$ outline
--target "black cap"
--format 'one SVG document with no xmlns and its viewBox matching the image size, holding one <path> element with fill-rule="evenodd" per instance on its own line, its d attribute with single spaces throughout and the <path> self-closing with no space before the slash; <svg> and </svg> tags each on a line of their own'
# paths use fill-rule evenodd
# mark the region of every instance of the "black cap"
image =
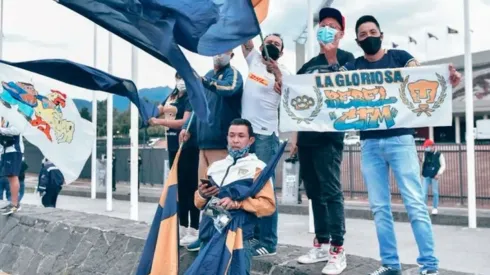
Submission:
<svg viewBox="0 0 490 275">
<path fill-rule="evenodd" d="M 374 16 L 370 15 L 364 15 L 358 19 L 356 23 L 355 28 L 356 33 L 357 33 L 359 26 L 365 23 L 370 22 L 374 23 L 378 28 L 379 30 L 380 28 L 380 26 L 378 22 Z"/>
<path fill-rule="evenodd" d="M 332 18 L 336 20 L 341 26 L 342 31 L 346 30 L 345 29 L 345 19 L 344 17 L 339 10 L 335 9 L 336 8 L 324 7 L 326 8 L 322 8 L 319 13 L 319 22 L 323 21 L 326 18 Z"/>
</svg>

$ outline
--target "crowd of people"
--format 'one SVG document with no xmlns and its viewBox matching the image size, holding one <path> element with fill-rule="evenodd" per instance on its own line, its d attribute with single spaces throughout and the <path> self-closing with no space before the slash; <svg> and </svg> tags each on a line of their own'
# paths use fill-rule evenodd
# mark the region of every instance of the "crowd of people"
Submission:
<svg viewBox="0 0 490 275">
<path fill-rule="evenodd" d="M 278 150 L 278 113 L 281 95 L 282 77 L 291 73 L 279 62 L 284 50 L 284 41 L 279 34 L 274 33 L 264 37 L 264 43 L 257 48 L 251 40 L 241 47 L 249 69 L 248 76 L 244 79 L 238 70 L 231 66 L 234 55 L 232 51 L 213 57 L 214 67 L 202 79 L 212 119 L 211 123 L 190 119 L 192 110 L 185 92 L 185 83 L 176 75 L 176 89 L 160 107 L 160 112 L 165 118 L 151 118 L 150 123 L 168 127 L 171 164 L 181 141 L 186 143 L 179 161 L 180 244 L 192 251 L 197 251 L 204 247 L 215 229 L 204 215 L 199 226 L 199 210 L 203 210 L 216 196 L 224 208 L 230 210 L 242 210 L 256 217 L 253 224 L 248 224 L 243 235 L 243 248 L 247 250 L 248 264 L 252 257 L 262 257 L 276 254 L 278 218 L 273 189 L 275 178 L 271 177 L 271 185 L 266 185 L 261 195 L 241 201 L 235 201 L 220 194 L 226 185 L 244 178 L 255 177 L 250 171 L 264 166 Z M 379 244 L 381 267 L 372 271 L 371 275 L 397 275 L 401 273 L 392 213 L 389 180 L 389 168 L 393 170 L 407 211 L 420 254 L 417 260 L 420 266 L 420 274 L 438 274 L 438 260 L 435 255 L 433 233 L 426 200 L 428 185 L 437 186 L 437 178 L 444 170 L 444 158 L 434 150 L 433 143 L 428 145 L 423 164 L 424 185 L 420 177 L 420 165 L 414 141 L 414 129 L 398 128 L 386 130 L 361 131 L 361 169 L 368 192 Z M 341 274 L 347 266 L 347 259 L 343 245 L 346 231 L 343 193 L 340 177 L 344 132 L 300 132 L 294 134 L 291 144 L 291 155 L 298 155 L 300 166 L 300 177 L 305 187 L 306 193 L 312 204 L 315 233 L 312 251 L 298 258 L 298 263 L 307 264 L 326 262 L 322 274 Z M 420 65 L 410 53 L 399 49 L 382 49 L 383 34 L 381 26 L 375 17 L 369 15 L 360 17 L 355 24 L 356 40 L 364 55 L 356 58 L 349 52 L 339 48 L 345 29 L 345 18 L 338 9 L 324 8 L 320 11 L 317 37 L 321 50 L 319 54 L 304 64 L 297 74 L 327 73 L 354 70 L 413 67 Z M 450 82 L 454 86 L 460 82 L 461 75 L 450 65 Z M 433 194 L 434 200 L 433 213 L 437 214 L 437 195 Z M 189 192 L 194 192 L 194 204 L 190 203 Z M 243 163 L 248 169 L 241 169 L 239 163 Z"/>
<path fill-rule="evenodd" d="M 277 250 L 278 216 L 274 189 L 275 181 L 274 175 L 256 195 L 238 201 L 227 195 L 227 186 L 256 178 L 265 165 L 277 152 L 279 147 L 278 114 L 281 97 L 282 77 L 291 73 L 279 62 L 285 46 L 281 35 L 274 33 L 264 37 L 264 43 L 258 47 L 249 41 L 241 47 L 250 71 L 245 79 L 231 64 L 235 54 L 231 51 L 213 57 L 214 66 L 202 79 L 210 112 L 211 123 L 193 117 L 184 81 L 177 73 L 175 90 L 159 107 L 160 116 L 149 120 L 150 125 L 164 125 L 167 129 L 170 166 L 174 164 L 179 147 L 184 143 L 178 159 L 178 190 L 180 228 L 179 233 L 180 245 L 196 252 L 206 246 L 217 228 L 212 219 L 200 213 L 212 201 L 228 211 L 243 211 L 249 218 L 243 225 L 242 240 L 246 255 L 247 274 L 250 274 L 251 258 L 275 255 Z M 423 171 L 424 185 L 420 177 L 420 166 L 415 146 L 413 129 L 399 128 L 386 130 L 361 131 L 361 168 L 374 218 L 382 266 L 373 271 L 371 275 L 401 275 L 401 269 L 391 209 L 391 198 L 389 182 L 389 168 L 393 170 L 412 228 L 420 254 L 416 261 L 420 266 L 420 274 L 438 274 L 438 260 L 435 255 L 433 231 L 426 201 L 428 185 L 437 186 L 437 180 L 444 170 L 444 160 L 441 154 L 434 150 L 434 144 L 425 144 L 428 149 L 424 157 Z M 322 274 L 340 274 L 348 267 L 344 246 L 346 230 L 343 191 L 340 177 L 344 132 L 300 132 L 294 134 L 291 144 L 291 154 L 299 156 L 300 176 L 313 209 L 315 235 L 311 251 L 297 259 L 302 264 L 326 262 Z M 417 60 L 408 52 L 398 49 L 382 49 L 383 34 L 381 26 L 375 17 L 368 15 L 360 17 L 355 24 L 356 40 L 364 55 L 356 58 L 349 52 L 339 48 L 346 27 L 345 18 L 338 9 L 324 7 L 319 13 L 318 40 L 321 52 L 302 66 L 296 74 L 330 73 L 351 70 L 398 68 L 419 66 Z M 1 125 L 0 140 L 3 147 L 1 173 L 9 182 L 11 203 L 3 210 L 3 214 L 12 214 L 20 209 L 19 177 L 21 173 L 22 154 L 20 133 L 15 128 Z M 450 65 L 450 82 L 454 86 L 460 82 L 461 75 Z M 59 174 L 51 176 L 58 182 L 57 194 L 61 188 Z M 44 170 L 51 172 L 54 166 L 48 162 Z M 437 200 L 435 194 L 433 213 L 437 213 Z"/>
</svg>

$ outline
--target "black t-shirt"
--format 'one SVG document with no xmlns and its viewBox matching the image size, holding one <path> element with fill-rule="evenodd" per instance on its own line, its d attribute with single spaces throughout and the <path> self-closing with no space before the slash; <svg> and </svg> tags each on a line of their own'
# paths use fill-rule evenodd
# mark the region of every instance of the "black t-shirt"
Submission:
<svg viewBox="0 0 490 275">
<path fill-rule="evenodd" d="M 354 62 L 350 62 L 344 66 L 346 70 L 381 69 L 397 68 L 418 66 L 419 64 L 412 55 L 407 52 L 403 50 L 391 49 L 387 50 L 383 58 L 375 62 L 371 62 L 367 61 L 364 57 L 357 58 Z M 361 131 L 360 136 L 360 140 L 371 139 L 375 139 L 386 138 L 405 135 L 414 135 L 414 129 L 410 128 L 395 128 L 397 129 L 377 130 Z"/>
<path fill-rule="evenodd" d="M 342 132 L 298 132 L 297 146 L 312 146 L 325 145 L 332 142 L 339 145 L 343 145 L 344 133 Z M 297 74 L 302 74 L 325 73 L 331 72 L 328 62 L 323 54 L 321 53 L 303 65 Z M 341 67 L 348 62 L 352 62 L 355 60 L 353 54 L 344 50 L 338 49 L 337 54 L 337 59 Z"/>
<path fill-rule="evenodd" d="M 185 93 L 179 98 L 175 90 L 162 104 L 163 106 L 170 105 L 176 108 L 175 121 L 183 118 L 185 112 L 192 112 L 192 108 L 189 101 L 187 93 Z M 173 151 L 177 151 L 179 147 L 179 140 L 178 140 L 181 129 L 176 129 L 168 128 L 167 133 L 167 149 Z M 187 140 L 186 145 L 192 143 L 193 139 L 188 141 Z M 167 116 L 165 119 L 169 119 Z"/>
</svg>

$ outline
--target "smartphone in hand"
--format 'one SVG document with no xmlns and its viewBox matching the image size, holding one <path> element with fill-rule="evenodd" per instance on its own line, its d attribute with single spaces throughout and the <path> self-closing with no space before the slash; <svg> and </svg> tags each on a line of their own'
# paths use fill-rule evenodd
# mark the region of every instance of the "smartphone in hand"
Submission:
<svg viewBox="0 0 490 275">
<path fill-rule="evenodd" d="M 201 183 L 205 184 L 208 187 L 206 188 L 211 188 L 212 186 L 216 186 L 218 189 L 219 187 L 215 182 L 208 179 L 200 179 Z"/>
</svg>

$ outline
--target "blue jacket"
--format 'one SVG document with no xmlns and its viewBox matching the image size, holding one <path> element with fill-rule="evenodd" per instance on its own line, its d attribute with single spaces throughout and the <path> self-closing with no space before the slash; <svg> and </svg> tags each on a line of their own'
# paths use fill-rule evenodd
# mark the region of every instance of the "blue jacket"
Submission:
<svg viewBox="0 0 490 275">
<path fill-rule="evenodd" d="M 60 170 L 59 170 L 52 162 L 48 161 L 42 164 L 38 179 L 38 192 L 46 192 L 47 189 L 51 189 L 57 187 L 61 187 L 64 183 L 64 177 Z"/>
<path fill-rule="evenodd" d="M 209 123 L 196 119 L 196 128 L 191 127 L 190 131 L 192 135 L 197 135 L 197 142 L 200 149 L 227 149 L 227 135 L 229 126 L 232 120 L 241 117 L 241 99 L 243 91 L 243 80 L 239 71 L 230 65 L 227 65 L 216 72 L 212 70 L 205 75 L 203 82 L 210 112 Z"/>
</svg>

